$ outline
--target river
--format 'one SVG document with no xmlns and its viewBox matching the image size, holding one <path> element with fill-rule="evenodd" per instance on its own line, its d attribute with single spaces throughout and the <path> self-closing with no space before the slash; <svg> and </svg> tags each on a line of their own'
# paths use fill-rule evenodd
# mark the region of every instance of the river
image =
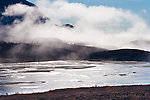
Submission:
<svg viewBox="0 0 150 100">
<path fill-rule="evenodd" d="M 72 61 L 68 60 L 66 61 L 54 61 L 38 62 L 16 63 L 0 63 L 0 95 L 12 94 L 19 93 L 30 93 L 43 92 L 56 89 L 71 88 L 82 87 L 103 86 L 112 86 L 125 85 L 129 85 L 150 84 L 150 63 L 148 62 L 131 62 L 123 61 L 125 62 L 115 61 L 80 61 L 76 60 Z"/>
</svg>

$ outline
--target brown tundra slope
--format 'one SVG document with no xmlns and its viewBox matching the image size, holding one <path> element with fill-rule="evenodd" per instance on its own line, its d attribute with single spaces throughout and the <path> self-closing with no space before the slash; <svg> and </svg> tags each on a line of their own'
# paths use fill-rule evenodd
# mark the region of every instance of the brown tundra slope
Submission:
<svg viewBox="0 0 150 100">
<path fill-rule="evenodd" d="M 97 87 L 85 88 L 67 89 L 63 89 L 51 91 L 43 93 L 29 94 L 17 94 L 9 96 L 0 96 L 0 100 L 150 100 L 150 85 L 146 85 L 142 86 L 141 85 L 137 86 L 122 86 L 104 87 Z"/>
</svg>

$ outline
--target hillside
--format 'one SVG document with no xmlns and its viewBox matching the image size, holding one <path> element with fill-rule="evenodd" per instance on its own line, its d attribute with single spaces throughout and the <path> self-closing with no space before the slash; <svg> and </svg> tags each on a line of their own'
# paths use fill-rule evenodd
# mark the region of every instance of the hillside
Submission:
<svg viewBox="0 0 150 100">
<path fill-rule="evenodd" d="M 72 45 L 64 43 L 58 42 L 59 46 L 58 46 L 53 43 L 52 42 L 45 46 L 38 44 L 34 44 L 18 43 L 4 42 L 0 42 L 0 56 L 1 62 L 7 62 L 30 61 L 39 61 L 50 60 L 67 59 L 71 60 L 78 59 L 86 59 L 89 54 L 100 51 L 104 51 L 106 49 L 91 47 L 79 45 Z"/>
<path fill-rule="evenodd" d="M 89 59 L 94 60 L 106 60 L 121 61 L 150 61 L 150 52 L 142 50 L 134 49 L 121 49 L 117 50 L 112 50 L 101 52 L 99 52 L 93 53 L 89 55 Z"/>
</svg>

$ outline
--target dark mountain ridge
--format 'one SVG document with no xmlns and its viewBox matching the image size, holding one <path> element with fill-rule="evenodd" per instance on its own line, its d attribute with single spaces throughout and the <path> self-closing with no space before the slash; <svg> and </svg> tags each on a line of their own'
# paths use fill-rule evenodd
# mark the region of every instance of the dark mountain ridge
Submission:
<svg viewBox="0 0 150 100">
<path fill-rule="evenodd" d="M 4 42 L 0 42 L 0 62 L 15 62 L 38 61 L 57 60 L 83 60 L 102 61 L 144 61 L 146 62 L 150 61 L 150 52 L 142 50 L 134 49 L 128 49 L 110 50 L 103 49 L 101 48 L 91 47 L 80 45 L 72 45 L 63 43 L 59 43 L 60 46 L 60 44 L 63 45 L 58 47 L 57 45 L 53 46 L 52 45 L 54 44 L 49 43 L 49 45 L 45 47 L 39 44 L 35 44 L 19 43 Z"/>
<path fill-rule="evenodd" d="M 88 59 L 95 60 L 106 60 L 121 61 L 150 61 L 150 52 L 142 50 L 134 49 L 120 49 L 118 50 L 112 50 L 100 52 L 96 52 L 89 55 Z"/>
</svg>

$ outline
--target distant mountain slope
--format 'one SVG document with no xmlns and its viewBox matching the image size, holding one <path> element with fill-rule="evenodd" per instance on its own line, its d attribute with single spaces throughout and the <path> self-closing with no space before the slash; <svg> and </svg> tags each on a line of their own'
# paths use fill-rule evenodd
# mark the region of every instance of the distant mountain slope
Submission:
<svg viewBox="0 0 150 100">
<path fill-rule="evenodd" d="M 111 50 L 102 52 L 98 52 L 90 54 L 88 58 L 92 60 L 106 60 L 121 61 L 150 61 L 150 52 L 141 50 L 133 49 L 120 49 L 118 50 Z"/>
<path fill-rule="evenodd" d="M 35 5 L 25 0 L 0 0 L 0 11 L 1 13 L 5 11 L 5 7 L 6 8 L 10 5 L 16 4 L 19 3 L 24 4 L 30 6 L 35 6 Z"/>
<path fill-rule="evenodd" d="M 2 14 L 9 5 L 13 5 L 19 3 L 29 6 L 37 6 L 25 0 L 0 0 L 0 25 L 9 25 L 13 24 L 14 20 L 17 20 L 15 19 L 22 21 L 24 16 L 25 15 L 12 16 L 8 16 L 2 15 Z M 45 22 L 48 18 L 45 17 L 44 19 L 42 16 L 38 19 L 37 18 L 37 22 L 41 21 L 39 22 Z"/>
</svg>

